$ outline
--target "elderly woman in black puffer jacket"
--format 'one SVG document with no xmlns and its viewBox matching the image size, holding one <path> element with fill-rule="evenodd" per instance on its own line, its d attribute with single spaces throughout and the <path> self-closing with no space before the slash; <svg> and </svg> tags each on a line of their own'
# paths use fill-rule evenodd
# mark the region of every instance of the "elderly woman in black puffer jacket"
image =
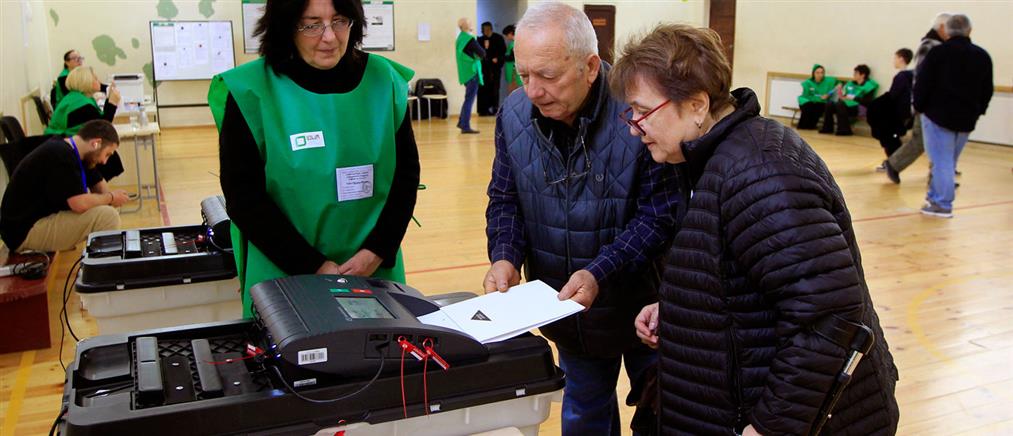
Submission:
<svg viewBox="0 0 1013 436">
<path fill-rule="evenodd" d="M 715 32 L 681 25 L 661 25 L 641 39 L 627 45 L 611 76 L 612 91 L 631 105 L 627 120 L 633 134 L 640 137 L 656 161 L 681 164 L 689 190 L 688 209 L 666 259 L 659 303 L 645 307 L 635 324 L 642 341 L 660 349 L 658 373 L 660 434 L 725 435 L 803 435 L 812 433 L 821 408 L 850 351 L 826 330 L 828 325 L 864 325 L 870 328 L 876 343 L 860 363 L 821 434 L 878 435 L 895 434 L 899 413 L 894 393 L 898 376 L 866 284 L 851 219 L 839 187 L 818 155 L 792 129 L 759 116 L 760 108 L 754 92 L 744 88 L 729 92 L 731 70 Z"/>
</svg>

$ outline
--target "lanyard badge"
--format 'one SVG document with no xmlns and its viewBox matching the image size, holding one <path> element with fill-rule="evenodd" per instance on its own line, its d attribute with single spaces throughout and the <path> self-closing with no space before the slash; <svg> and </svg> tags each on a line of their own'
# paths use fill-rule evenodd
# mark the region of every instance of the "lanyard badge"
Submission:
<svg viewBox="0 0 1013 436">
<path fill-rule="evenodd" d="M 73 137 L 69 137 L 71 143 L 75 151 L 80 170 L 80 172 L 82 187 L 85 193 L 89 192 L 86 179 L 85 170 L 83 164 L 83 160 L 79 150 Z"/>
</svg>

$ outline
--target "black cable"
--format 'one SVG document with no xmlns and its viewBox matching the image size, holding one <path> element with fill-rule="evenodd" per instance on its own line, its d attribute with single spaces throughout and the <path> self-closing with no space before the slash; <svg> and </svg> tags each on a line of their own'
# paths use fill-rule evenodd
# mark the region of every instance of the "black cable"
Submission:
<svg viewBox="0 0 1013 436">
<path fill-rule="evenodd" d="M 63 361 L 62 354 L 66 330 L 65 329 L 65 321 L 67 328 L 70 328 L 70 324 L 66 309 L 67 303 L 69 299 L 67 288 L 70 277 L 73 275 L 75 267 L 83 260 L 84 256 L 82 253 L 82 256 L 77 259 L 71 267 L 64 285 L 62 299 L 62 308 L 57 318 L 60 319 L 61 332 L 59 346 L 59 361 L 65 373 L 66 373 L 66 366 Z M 71 333 L 77 340 L 77 338 L 71 328 Z"/>
<path fill-rule="evenodd" d="M 382 372 L 386 358 L 383 357 L 384 353 L 380 352 L 380 364 L 376 373 L 370 381 L 357 390 L 348 394 L 335 398 L 323 400 L 313 399 L 305 396 L 299 393 L 293 388 L 288 383 L 283 376 L 277 366 L 271 366 L 275 373 L 287 389 L 298 398 L 308 402 L 320 404 L 332 403 L 350 398 L 362 392 L 368 388 L 378 379 Z M 376 347 L 378 351 L 389 346 L 389 341 Z"/>
<path fill-rule="evenodd" d="M 67 411 L 67 407 L 62 407 L 61 411 L 53 423 L 48 434 L 50 436 L 54 436 L 59 423 L 63 421 L 63 417 Z"/>
</svg>

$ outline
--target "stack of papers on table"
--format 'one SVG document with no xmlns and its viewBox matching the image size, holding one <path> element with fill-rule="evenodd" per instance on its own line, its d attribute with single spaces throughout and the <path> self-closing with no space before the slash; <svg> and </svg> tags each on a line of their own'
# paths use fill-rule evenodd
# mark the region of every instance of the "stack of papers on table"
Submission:
<svg viewBox="0 0 1013 436">
<path fill-rule="evenodd" d="M 583 306 L 571 300 L 559 301 L 557 291 L 540 281 L 534 281 L 513 287 L 506 292 L 494 292 L 443 307 L 438 311 L 417 318 L 423 323 L 452 329 L 466 333 L 482 343 L 496 342 L 512 338 L 533 329 L 553 322 L 583 310 Z"/>
</svg>

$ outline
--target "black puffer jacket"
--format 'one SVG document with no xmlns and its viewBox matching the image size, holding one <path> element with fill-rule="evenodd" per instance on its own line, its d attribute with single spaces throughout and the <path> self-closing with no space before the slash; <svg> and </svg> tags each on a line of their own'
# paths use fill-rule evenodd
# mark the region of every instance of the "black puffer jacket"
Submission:
<svg viewBox="0 0 1013 436">
<path fill-rule="evenodd" d="M 872 327 L 876 341 L 873 350 L 862 360 L 823 433 L 855 435 L 894 434 L 899 414 L 893 393 L 897 374 L 867 289 L 850 216 L 842 194 L 822 160 L 792 129 L 758 116 L 760 108 L 753 91 L 744 88 L 734 91 L 737 109 L 699 140 L 682 144 L 693 188 L 688 210 L 666 260 L 661 291 L 659 338 L 660 344 L 661 434 L 728 435 L 750 424 L 763 435 L 807 434 L 834 378 L 843 365 L 846 351 L 812 332 L 813 323 L 830 313 Z"/>
</svg>

